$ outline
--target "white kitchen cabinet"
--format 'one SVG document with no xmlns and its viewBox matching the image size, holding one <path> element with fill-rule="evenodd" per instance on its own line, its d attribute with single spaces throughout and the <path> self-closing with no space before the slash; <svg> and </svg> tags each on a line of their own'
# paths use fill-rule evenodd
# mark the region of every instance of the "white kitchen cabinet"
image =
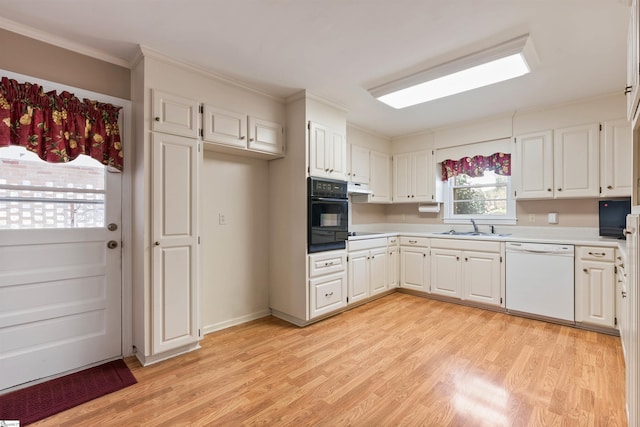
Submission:
<svg viewBox="0 0 640 427">
<path fill-rule="evenodd" d="M 194 138 L 198 138 L 199 126 L 199 102 L 195 100 L 171 94 L 153 88 L 152 93 L 152 113 L 151 130 L 153 131 Z"/>
<path fill-rule="evenodd" d="M 349 144 L 349 166 L 348 177 L 350 182 L 364 184 L 369 184 L 370 180 L 370 150 L 366 148 Z"/>
<path fill-rule="evenodd" d="M 639 52 L 640 44 L 639 40 L 640 38 L 639 21 L 640 17 L 640 6 L 638 0 L 632 0 L 631 4 L 628 33 L 627 50 L 627 86 L 625 90 L 625 94 L 627 98 L 627 118 L 629 122 L 635 122 L 636 115 L 640 98 L 640 91 L 638 90 L 640 73 L 640 56 Z"/>
<path fill-rule="evenodd" d="M 496 306 L 503 306 L 502 289 L 504 280 L 500 243 L 496 242 L 433 239 L 431 243 L 431 293 Z"/>
<path fill-rule="evenodd" d="M 398 246 L 399 239 L 396 237 L 388 237 L 388 256 L 387 279 L 388 288 L 391 289 L 399 287 L 400 271 L 400 267 L 399 244 Z"/>
<path fill-rule="evenodd" d="M 353 303 L 385 291 L 388 289 L 387 276 L 388 260 L 387 251 L 387 238 L 374 238 L 370 239 L 348 241 L 349 255 L 348 259 L 349 295 L 349 303 Z"/>
<path fill-rule="evenodd" d="M 203 109 L 203 140 L 208 143 L 219 144 L 245 150 L 281 156 L 284 154 L 284 128 L 279 123 L 250 116 L 245 113 L 231 111 L 226 109 L 213 106 L 205 105 Z M 208 149 L 212 147 L 207 145 Z"/>
<path fill-rule="evenodd" d="M 429 292 L 430 267 L 429 246 L 429 239 L 425 238 L 400 236 L 400 283 L 399 287 L 424 292 Z"/>
<path fill-rule="evenodd" d="M 461 299 L 462 276 L 461 257 L 461 251 L 447 249 L 431 248 L 431 293 Z"/>
<path fill-rule="evenodd" d="M 435 202 L 441 200 L 437 200 L 436 189 L 435 164 L 432 150 L 425 150 L 416 152 L 397 154 L 393 156 L 393 203 L 402 203 Z"/>
<path fill-rule="evenodd" d="M 581 198 L 598 197 L 600 189 L 599 183 L 600 179 L 599 171 L 600 163 L 599 124 L 595 123 L 521 135 L 516 138 L 516 161 L 514 165 L 515 180 L 514 185 L 514 195 L 518 199 Z"/>
<path fill-rule="evenodd" d="M 157 354 L 195 343 L 199 340 L 198 311 L 198 275 L 197 270 L 198 248 L 198 208 L 197 204 L 199 157 L 198 140 L 189 138 L 154 132 L 152 136 L 152 247 L 152 325 L 151 354 Z"/>
<path fill-rule="evenodd" d="M 615 328 L 615 275 L 614 271 L 615 259 L 615 249 L 610 247 L 604 247 L 576 246 L 576 255 L 575 292 L 576 322 L 590 324 L 608 328 Z"/>
<path fill-rule="evenodd" d="M 389 203 L 392 201 L 391 186 L 391 157 L 386 154 L 374 151 L 370 151 L 370 183 L 369 188 L 372 193 L 369 197 L 369 202 L 380 203 Z"/>
<path fill-rule="evenodd" d="M 620 120 L 604 122 L 603 127 L 603 136 L 600 148 L 600 171 L 601 175 L 600 180 L 600 197 L 630 197 L 632 193 L 632 185 L 633 181 L 632 170 L 633 157 L 632 156 L 632 135 L 630 123 L 625 119 Z"/>
<path fill-rule="evenodd" d="M 516 137 L 516 152 L 514 166 L 513 165 L 515 195 L 517 199 L 536 199 L 553 198 L 553 131 L 536 132 L 522 135 Z"/>
<path fill-rule="evenodd" d="M 554 189 L 556 198 L 589 197 L 599 197 L 599 123 L 585 125 L 556 129 L 554 133 Z"/>
<path fill-rule="evenodd" d="M 330 178 L 344 180 L 346 179 L 346 138 L 343 134 L 333 130 L 326 126 L 313 122 L 309 122 L 309 166 L 308 171 L 310 176 Z"/>
<path fill-rule="evenodd" d="M 342 308 L 346 306 L 347 302 L 347 255 L 345 250 L 339 250 L 316 253 L 308 255 L 309 301 L 309 317 L 312 319 Z"/>
</svg>

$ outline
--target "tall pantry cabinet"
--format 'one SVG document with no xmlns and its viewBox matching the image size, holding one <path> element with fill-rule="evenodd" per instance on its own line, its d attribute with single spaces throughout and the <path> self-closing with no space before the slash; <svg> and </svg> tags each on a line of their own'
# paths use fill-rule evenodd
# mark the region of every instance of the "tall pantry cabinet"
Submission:
<svg viewBox="0 0 640 427">
<path fill-rule="evenodd" d="M 213 215 L 199 213 L 202 206 L 222 203 L 212 193 L 213 184 L 203 181 L 206 165 L 211 176 L 211 162 L 232 167 L 239 163 L 247 172 L 241 178 L 266 168 L 255 162 L 282 157 L 284 150 L 284 104 L 275 99 L 143 49 L 132 71 L 132 97 L 136 119 L 134 156 L 132 209 L 133 213 L 133 272 L 132 319 L 134 352 L 142 364 L 146 365 L 198 348 L 203 331 L 212 330 L 212 318 L 220 324 L 231 324 L 236 319 L 267 312 L 268 304 L 264 283 L 247 283 L 241 278 L 231 285 L 251 288 L 257 296 L 238 303 L 232 290 L 224 294 L 228 301 L 204 301 L 203 297 L 212 296 L 212 287 L 223 286 L 208 280 L 204 289 L 202 277 L 210 278 L 216 255 L 222 246 L 238 251 L 244 248 L 240 242 L 214 240 Z M 237 130 L 241 144 L 230 144 L 222 140 L 219 134 L 233 134 L 235 124 L 229 115 L 222 117 L 218 112 L 240 112 L 237 122 L 242 124 Z M 234 317 L 211 311 L 222 304 L 235 306 Z M 267 248 L 266 234 L 255 233 L 251 246 Z M 228 160 L 229 154 L 257 159 L 250 162 Z M 205 113 L 205 106 L 216 106 L 216 115 Z M 225 230 L 244 226 L 233 221 Z M 234 182 L 230 188 L 236 190 L 243 184 Z M 233 197 L 226 206 L 236 209 Z M 205 150 L 216 151 L 215 155 L 204 155 Z M 267 187 L 266 183 L 256 183 L 252 186 Z"/>
</svg>

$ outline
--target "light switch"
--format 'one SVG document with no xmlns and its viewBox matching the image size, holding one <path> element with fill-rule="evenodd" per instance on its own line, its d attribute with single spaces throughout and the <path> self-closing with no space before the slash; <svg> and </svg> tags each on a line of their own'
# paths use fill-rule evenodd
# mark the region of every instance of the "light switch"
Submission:
<svg viewBox="0 0 640 427">
<path fill-rule="evenodd" d="M 551 224 L 557 224 L 558 222 L 558 213 L 548 213 L 548 223 Z"/>
<path fill-rule="evenodd" d="M 219 213 L 219 225 L 227 225 L 226 217 L 223 213 Z"/>
</svg>

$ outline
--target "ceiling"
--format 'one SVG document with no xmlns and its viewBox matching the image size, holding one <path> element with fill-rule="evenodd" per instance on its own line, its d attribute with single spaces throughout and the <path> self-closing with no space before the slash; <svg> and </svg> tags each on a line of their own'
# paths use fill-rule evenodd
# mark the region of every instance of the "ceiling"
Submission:
<svg viewBox="0 0 640 427">
<path fill-rule="evenodd" d="M 93 48 L 118 63 L 131 63 L 140 44 L 177 60 L 241 81 L 284 99 L 303 89 L 347 108 L 349 122 L 388 136 L 396 136 L 449 125 L 453 123 L 623 91 L 626 80 L 626 48 L 629 8 L 627 0 L 227 0 L 120 0 L 98 1 L 76 0 L 0 0 L 0 26 L 23 24 L 55 44 Z M 526 33 L 531 35 L 540 62 L 531 74 L 509 81 L 397 111 L 377 101 L 366 90 L 371 87 L 499 43 Z"/>
</svg>

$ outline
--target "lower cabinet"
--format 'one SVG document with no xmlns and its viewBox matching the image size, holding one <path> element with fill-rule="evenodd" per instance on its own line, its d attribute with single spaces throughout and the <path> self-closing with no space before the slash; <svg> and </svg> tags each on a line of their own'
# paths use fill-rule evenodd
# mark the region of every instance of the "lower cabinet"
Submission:
<svg viewBox="0 0 640 427">
<path fill-rule="evenodd" d="M 497 306 L 503 306 L 504 270 L 502 260 L 502 243 L 496 242 L 444 239 L 431 239 L 431 293 L 444 296 Z"/>
<path fill-rule="evenodd" d="M 346 250 L 338 250 L 311 254 L 308 256 L 309 264 L 308 272 L 309 278 L 309 315 L 311 319 L 345 307 L 347 302 L 347 287 Z"/>
<path fill-rule="evenodd" d="M 401 270 L 399 287 L 424 292 L 429 292 L 430 263 L 429 258 L 429 238 L 424 238 L 400 236 L 400 270 Z"/>
<path fill-rule="evenodd" d="M 388 289 L 388 284 L 387 271 L 388 267 L 387 242 L 387 238 L 375 238 L 349 242 L 348 273 L 348 302 L 353 303 L 385 291 Z"/>
<path fill-rule="evenodd" d="M 615 314 L 615 248 L 608 247 L 576 246 L 575 298 L 576 316 L 576 322 L 590 324 L 610 328 L 615 328 L 616 321 Z"/>
</svg>

